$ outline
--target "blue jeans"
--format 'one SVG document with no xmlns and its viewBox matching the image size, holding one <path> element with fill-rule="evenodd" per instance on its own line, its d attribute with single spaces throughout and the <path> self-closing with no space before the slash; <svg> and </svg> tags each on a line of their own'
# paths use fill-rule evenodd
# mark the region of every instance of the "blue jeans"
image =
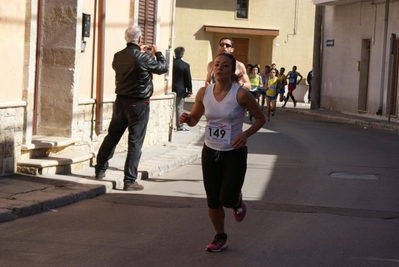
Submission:
<svg viewBox="0 0 399 267">
<path fill-rule="evenodd" d="M 95 167 L 96 173 L 100 171 L 105 171 L 108 169 L 109 165 L 108 161 L 112 158 L 117 144 L 127 128 L 129 132 L 128 139 L 128 149 L 124 169 L 124 183 L 134 183 L 137 178 L 138 166 L 142 152 L 142 147 L 145 137 L 147 126 L 149 119 L 149 112 L 150 108 L 148 103 L 140 101 L 135 101 L 119 98 L 117 98 L 114 104 L 112 118 L 109 126 L 108 133 L 103 142 L 99 150 L 97 157 L 97 164 Z"/>
</svg>

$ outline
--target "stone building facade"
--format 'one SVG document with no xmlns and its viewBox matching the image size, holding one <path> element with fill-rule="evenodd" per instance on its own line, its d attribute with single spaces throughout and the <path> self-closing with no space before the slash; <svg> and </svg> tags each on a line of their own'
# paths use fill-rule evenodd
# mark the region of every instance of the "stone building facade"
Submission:
<svg viewBox="0 0 399 267">
<path fill-rule="evenodd" d="M 322 65 L 315 72 L 320 81 L 319 87 L 320 101 L 320 108 L 330 110 L 370 117 L 377 119 L 390 120 L 398 122 L 399 100 L 399 2 L 394 0 L 367 1 L 355 0 L 313 0 L 314 4 L 318 6 L 322 20 L 320 32 L 321 40 L 319 58 Z M 395 53 L 392 53 L 392 42 L 396 45 Z"/>
</svg>

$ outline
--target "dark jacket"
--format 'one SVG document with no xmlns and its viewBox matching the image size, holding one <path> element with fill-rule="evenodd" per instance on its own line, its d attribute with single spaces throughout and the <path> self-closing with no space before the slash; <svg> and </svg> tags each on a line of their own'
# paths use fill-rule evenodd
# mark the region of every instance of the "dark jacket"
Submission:
<svg viewBox="0 0 399 267">
<path fill-rule="evenodd" d="M 115 93 L 119 96 L 141 99 L 147 99 L 152 96 L 153 92 L 152 74 L 162 74 L 168 72 L 168 65 L 164 57 L 160 51 L 155 54 L 156 59 L 150 54 L 142 52 L 140 48 L 137 44 L 127 43 L 127 47 L 119 52 L 115 53 L 112 66 L 115 71 L 115 82 L 116 86 Z"/>
<path fill-rule="evenodd" d="M 173 62 L 173 68 L 172 87 L 172 91 L 176 93 L 177 97 L 186 97 L 186 95 L 191 94 L 192 94 L 192 83 L 190 69 L 190 65 L 182 60 L 181 58 L 175 58 Z"/>
<path fill-rule="evenodd" d="M 311 85 L 312 81 L 313 72 L 312 74 L 313 71 L 310 71 L 307 76 L 307 81 L 308 85 Z"/>
</svg>

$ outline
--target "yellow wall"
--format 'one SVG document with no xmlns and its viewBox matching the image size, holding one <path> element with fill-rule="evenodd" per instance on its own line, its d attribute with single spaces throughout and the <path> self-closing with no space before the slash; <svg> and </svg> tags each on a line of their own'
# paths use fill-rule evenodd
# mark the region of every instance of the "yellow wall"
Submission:
<svg viewBox="0 0 399 267">
<path fill-rule="evenodd" d="M 82 13 L 91 14 L 90 37 L 84 37 L 84 41 L 86 42 L 86 48 L 84 52 L 79 54 L 80 58 L 79 64 L 80 70 L 80 76 L 78 94 L 79 99 L 89 99 L 95 97 L 96 77 L 96 70 L 97 58 L 95 52 L 97 52 L 96 46 L 97 40 L 97 34 L 95 31 L 95 14 L 96 16 L 95 7 L 95 0 L 84 0 L 82 6 Z"/>
<path fill-rule="evenodd" d="M 185 59 L 191 66 L 192 75 L 193 79 L 205 79 L 207 63 L 217 54 L 217 47 L 219 39 L 226 34 L 204 32 L 204 25 L 251 28 L 272 29 L 281 31 L 278 37 L 268 36 L 228 34 L 227 35 L 233 37 L 251 38 L 249 59 L 250 63 L 259 63 L 263 66 L 274 62 L 279 67 L 283 66 L 287 69 L 291 69 L 292 65 L 297 65 L 300 72 L 306 73 L 311 69 L 312 63 L 313 47 L 314 13 L 315 9 L 311 1 L 291 0 L 284 0 L 284 6 L 277 1 L 249 0 L 249 19 L 235 19 L 235 8 L 236 0 L 227 0 L 221 1 L 205 0 L 201 1 L 193 0 L 176 0 L 176 14 L 174 47 L 182 46 L 186 48 Z M 294 33 L 294 22 L 295 6 L 297 10 L 296 35 L 290 35 Z"/>
<path fill-rule="evenodd" d="M 159 5 L 158 12 L 158 16 L 157 41 L 156 45 L 162 52 L 165 57 L 168 49 L 170 53 L 169 63 L 170 71 L 168 75 L 154 75 L 154 95 L 163 95 L 167 92 L 171 92 L 171 72 L 173 61 L 173 50 L 174 49 L 170 50 L 171 46 L 172 18 L 172 7 L 173 1 L 169 0 L 168 1 L 162 0 L 157 1 Z M 165 77 L 169 77 L 170 82 L 168 84 L 165 80 Z M 168 88 L 165 88 L 166 83 Z"/>
<path fill-rule="evenodd" d="M 111 1 L 106 1 L 106 19 L 104 65 L 104 98 L 115 98 L 115 76 L 112 67 L 112 62 L 114 54 L 126 47 L 126 42 L 124 38 L 124 34 L 127 27 L 134 23 L 134 9 L 138 1 L 118 1 L 118 5 Z M 91 36 L 83 38 L 86 42 L 86 51 L 80 54 L 80 63 L 81 71 L 79 89 L 79 99 L 96 98 L 96 85 L 98 33 L 96 27 L 96 21 L 99 17 L 95 18 L 95 0 L 85 0 L 83 3 L 82 13 L 91 14 Z M 171 21 L 171 1 L 159 1 L 158 12 L 157 45 L 165 55 L 169 45 Z M 154 95 L 165 94 L 165 88 L 164 75 L 154 75 Z"/>
<path fill-rule="evenodd" d="M 25 48 L 24 38 L 25 38 L 25 12 L 28 1 L 22 0 L 2 0 L 0 6 L 0 57 L 1 61 L 0 68 L 0 102 L 13 102 L 22 100 L 22 92 L 24 88 L 24 81 L 27 77 L 24 77 L 24 67 L 27 62 L 25 62 L 25 55 L 28 62 L 29 47 Z"/>
<path fill-rule="evenodd" d="M 0 57 L 2 61 L 0 65 L 0 108 L 17 107 L 26 107 L 25 126 L 27 141 L 32 133 L 59 134 L 53 129 L 58 129 L 61 133 L 65 133 L 67 129 L 72 133 L 76 124 L 73 120 L 79 103 L 93 103 L 96 98 L 97 80 L 97 61 L 100 57 L 104 61 L 103 79 L 104 83 L 104 100 L 108 101 L 115 98 L 115 75 L 111 65 L 114 53 L 126 47 L 124 36 L 125 29 L 135 21 L 139 0 L 130 0 L 118 1 L 118 5 L 111 1 L 106 1 L 105 12 L 105 33 L 104 56 L 98 55 L 98 24 L 99 20 L 98 7 L 102 1 L 92 0 L 69 1 L 65 0 L 3 0 L 0 6 Z M 172 1 L 159 0 L 158 11 L 157 45 L 165 55 L 170 46 L 172 17 Z M 91 14 L 91 30 L 90 37 L 84 37 L 86 48 L 84 52 L 80 51 L 82 39 L 82 13 Z M 167 90 L 165 89 L 166 79 L 165 75 L 154 75 L 154 95 L 164 95 Z M 42 28 L 37 29 L 39 15 L 37 13 L 41 2 Z M 61 118 L 56 117 L 56 110 L 62 110 Z M 38 55 L 35 47 L 38 39 L 40 42 Z"/>
</svg>

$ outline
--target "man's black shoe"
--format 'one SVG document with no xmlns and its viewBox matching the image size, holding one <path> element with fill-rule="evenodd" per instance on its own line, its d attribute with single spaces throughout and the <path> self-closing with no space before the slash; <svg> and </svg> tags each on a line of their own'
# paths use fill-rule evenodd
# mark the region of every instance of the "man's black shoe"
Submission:
<svg viewBox="0 0 399 267">
<path fill-rule="evenodd" d="M 100 180 L 104 178 L 105 178 L 106 174 L 105 176 L 105 171 L 97 171 L 95 175 L 96 179 Z"/>
<path fill-rule="evenodd" d="M 144 187 L 136 182 L 132 183 L 125 183 L 124 186 L 123 190 L 126 191 L 134 191 L 143 190 L 144 188 Z"/>
</svg>

